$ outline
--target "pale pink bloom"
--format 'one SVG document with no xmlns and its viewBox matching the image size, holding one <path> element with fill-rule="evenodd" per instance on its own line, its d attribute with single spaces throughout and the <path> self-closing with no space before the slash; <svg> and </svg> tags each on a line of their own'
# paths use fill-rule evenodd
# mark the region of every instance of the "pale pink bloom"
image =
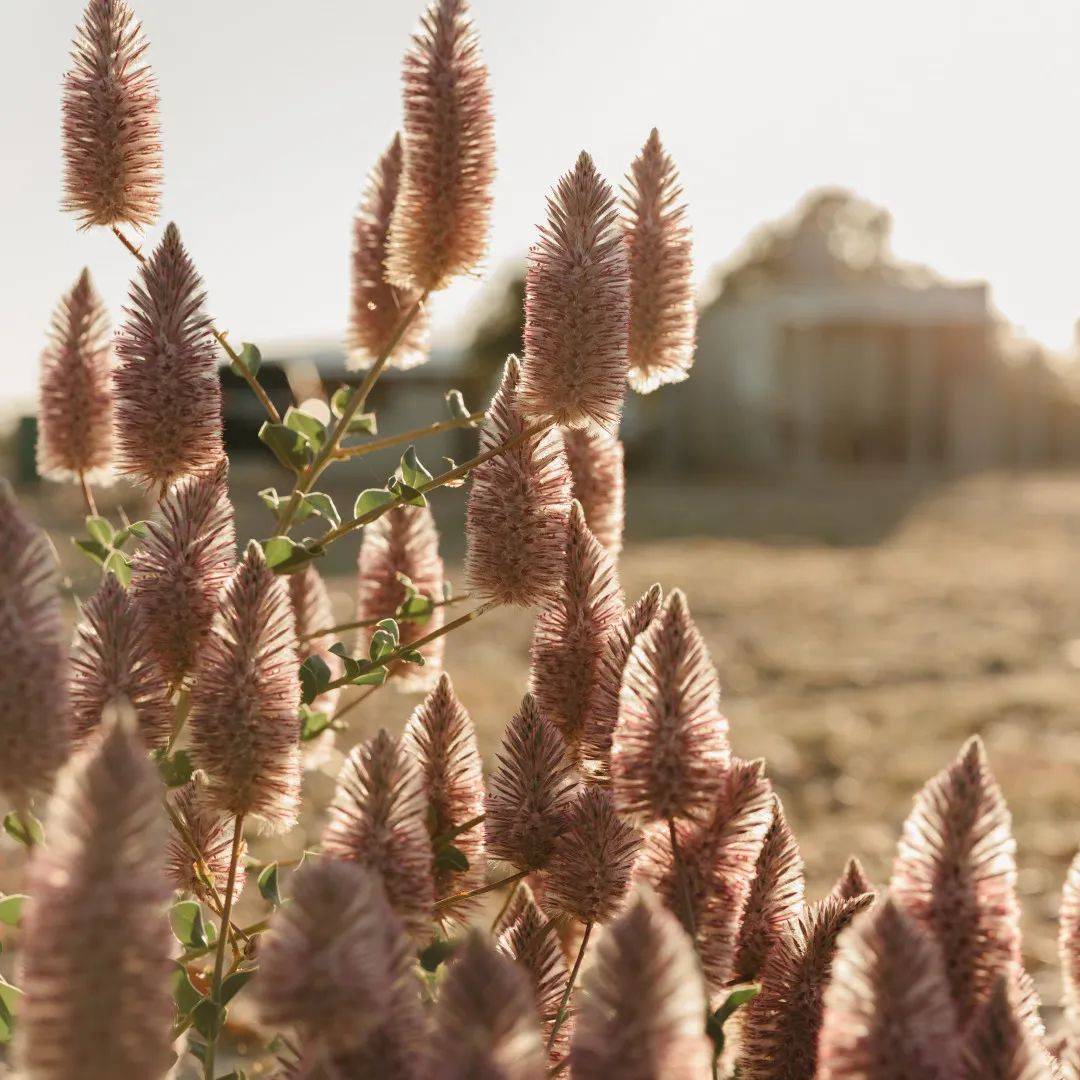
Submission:
<svg viewBox="0 0 1080 1080">
<path fill-rule="evenodd" d="M 474 468 L 467 502 L 465 571 L 472 591 L 500 603 L 527 607 L 549 599 L 558 589 L 563 570 L 572 483 L 563 443 L 557 430 L 549 428 Z M 521 366 L 514 356 L 507 360 L 500 386 L 489 407 L 479 438 L 479 452 L 487 452 L 521 435 L 529 425 L 517 401 Z"/>
<path fill-rule="evenodd" d="M 876 893 L 875 887 L 866 875 L 861 863 L 857 857 L 852 856 L 846 864 L 843 872 L 832 888 L 830 894 L 841 899 L 851 899 L 865 893 Z"/>
<path fill-rule="evenodd" d="M 204 309 L 205 294 L 199 276 L 174 224 L 169 225 L 156 251 L 140 266 L 139 277 L 132 283 L 126 319 L 116 338 L 117 366 L 113 373 L 118 460 L 116 468 L 134 482 L 161 488 L 186 475 L 208 475 L 223 457 L 221 392 L 217 368 L 218 360 L 211 322 Z"/>
<path fill-rule="evenodd" d="M 426 804 L 420 767 L 399 741 L 381 729 L 377 735 L 354 748 L 342 768 L 323 836 L 323 849 L 329 856 L 354 862 L 378 873 L 382 878 L 389 904 L 416 941 L 430 937 L 433 899 L 432 863 L 430 839 L 426 825 Z"/>
<path fill-rule="evenodd" d="M 333 609 L 325 582 L 313 564 L 309 563 L 297 572 L 286 576 L 297 635 L 297 658 L 301 664 L 311 656 L 318 656 L 327 664 L 333 678 L 341 677 L 342 671 L 341 659 L 329 650 L 336 640 L 333 635 L 310 636 L 317 631 L 334 625 Z M 310 709 L 331 716 L 335 713 L 341 688 L 332 688 L 325 691 L 311 702 Z M 332 742 L 334 732 L 328 728 L 320 738 Z"/>
<path fill-rule="evenodd" d="M 702 638 L 691 617 L 683 591 L 676 589 L 669 595 L 659 616 L 637 637 L 624 671 L 619 716 L 612 743 L 612 777 L 617 806 L 624 812 L 638 816 L 643 822 L 662 821 L 683 817 L 701 818 L 709 811 L 729 761 L 728 724 L 720 709 L 720 683 Z"/>
<path fill-rule="evenodd" d="M 89 0 L 73 43 L 72 68 L 64 77 L 62 108 L 62 131 L 65 168 L 63 209 L 78 215 L 80 228 L 127 223 L 139 229 L 154 224 L 158 217 L 163 168 L 156 79 L 142 57 L 148 45 L 130 7 L 121 0 Z"/>
<path fill-rule="evenodd" d="M 387 279 L 396 286 L 428 292 L 444 288 L 455 276 L 472 272 L 486 254 L 495 170 L 492 104 L 487 71 L 465 0 L 434 0 L 425 12 L 403 64 L 404 155 L 399 188 L 392 216 L 386 264 Z"/>
<path fill-rule="evenodd" d="M 573 480 L 573 494 L 582 506 L 589 529 L 614 559 L 621 553 L 623 543 L 625 486 L 624 451 L 622 441 L 600 428 L 566 429 L 563 434 L 567 457 Z"/>
<path fill-rule="evenodd" d="M 374 363 L 390 343 L 404 315 L 417 298 L 413 291 L 400 289 L 389 283 L 386 276 L 387 246 L 391 217 L 398 194 L 402 162 L 402 145 L 400 135 L 396 134 L 369 175 L 362 199 L 354 217 L 351 262 L 351 299 L 348 344 L 350 366 L 363 367 Z M 422 307 L 414 316 L 390 355 L 389 364 L 402 369 L 414 367 L 427 359 L 429 344 L 428 318 Z"/>
<path fill-rule="evenodd" d="M 208 806 L 205 775 L 197 770 L 190 781 L 170 794 L 168 801 L 187 834 L 186 839 L 181 836 L 174 824 L 170 832 L 167 848 L 167 874 L 173 888 L 207 902 L 212 894 L 199 870 L 191 845 L 197 850 L 220 901 L 227 891 L 236 818 Z M 243 860 L 247 845 L 242 839 L 240 846 L 241 859 L 234 879 L 233 900 L 238 898 L 244 887 L 246 875 Z"/>
<path fill-rule="evenodd" d="M 52 318 L 47 344 L 41 358 L 37 453 L 37 472 L 44 478 L 56 480 L 85 480 L 99 483 L 110 480 L 114 445 L 113 434 L 112 358 L 108 314 L 85 268 L 71 290 L 63 296 Z"/>
<path fill-rule="evenodd" d="M 1080 853 L 1073 860 L 1067 872 L 1062 895 L 1059 918 L 1059 954 L 1063 985 L 1063 1000 L 1067 1017 L 1076 1040 L 1080 1041 Z"/>
<path fill-rule="evenodd" d="M 1003 973 L 998 975 L 987 996 L 977 1007 L 965 1032 L 963 1052 L 965 1070 L 961 1073 L 965 1080 L 1057 1080 L 1059 1074 L 1040 1037 L 1039 1030 L 1031 1023 L 1029 992 L 1015 970 L 1012 974 Z"/>
<path fill-rule="evenodd" d="M 693 362 L 697 316 L 693 290 L 690 229 L 685 220 L 686 209 L 675 164 L 662 146 L 657 129 L 653 129 L 639 156 L 633 161 L 624 191 L 622 224 L 626 239 L 630 271 L 630 303 L 629 380 L 632 388 L 643 395 L 661 386 L 686 380 Z"/>
<path fill-rule="evenodd" d="M 591 157 L 582 151 L 573 170 L 560 178 L 548 200 L 548 220 L 531 250 L 525 281 L 524 359 L 520 400 L 525 413 L 536 418 L 553 418 L 564 427 L 598 426 L 614 437 L 618 430 L 628 370 L 630 280 L 626 249 L 611 188 L 598 173 Z"/>
<path fill-rule="evenodd" d="M 981 740 L 970 739 L 956 760 L 924 786 L 902 831 L 890 889 L 895 899 L 941 946 L 951 991 L 961 1026 L 966 1025 L 978 1005 L 988 996 L 999 975 L 1020 962 L 1019 904 L 1016 895 L 1015 843 L 1011 831 L 1011 819 L 1003 795 L 988 766 Z"/>
<path fill-rule="evenodd" d="M 201 651 L 188 722 L 195 761 L 207 774 L 207 805 L 221 812 L 259 818 L 274 830 L 285 830 L 296 821 L 300 792 L 299 731 L 297 719 L 300 697 L 295 631 L 287 586 L 268 566 L 261 548 L 252 540 L 221 595 L 219 612 Z"/>
</svg>

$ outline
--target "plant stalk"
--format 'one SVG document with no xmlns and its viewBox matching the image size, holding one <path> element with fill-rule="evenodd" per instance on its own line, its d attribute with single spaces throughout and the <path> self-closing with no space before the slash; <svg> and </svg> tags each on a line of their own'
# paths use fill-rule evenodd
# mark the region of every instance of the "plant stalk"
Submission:
<svg viewBox="0 0 1080 1080">
<path fill-rule="evenodd" d="M 683 904 L 686 927 L 692 939 L 696 938 L 696 928 L 691 895 L 684 861 L 679 847 L 674 819 L 669 817 L 668 822 L 670 840 L 675 868 Z"/>
<path fill-rule="evenodd" d="M 526 869 L 472 890 L 443 898 L 435 902 L 433 907 L 436 911 L 462 902 L 469 899 L 497 889 L 506 885 L 516 883 L 529 874 L 531 870 Z"/>
<path fill-rule="evenodd" d="M 79 471 L 78 478 L 85 504 L 90 515 L 95 517 L 99 516 L 94 496 L 91 487 L 86 478 L 85 473 Z"/>
<path fill-rule="evenodd" d="M 449 430 L 475 426 L 484 419 L 485 412 L 477 412 L 465 417 L 451 419 L 412 429 L 398 434 L 376 439 L 357 445 L 339 448 L 333 457 L 338 460 L 345 460 L 358 457 L 406 442 L 411 442 Z"/>
<path fill-rule="evenodd" d="M 593 922 L 585 922 L 583 937 L 554 1021 L 547 1045 L 547 1051 L 549 1055 L 554 1044 L 558 1033 L 565 1019 L 568 1005 L 588 944 L 593 926 Z"/>
<path fill-rule="evenodd" d="M 391 615 L 377 618 L 373 618 L 344 623 L 320 629 L 301 636 L 300 641 L 307 641 L 355 629 L 359 629 L 374 626 L 388 617 L 395 617 Z M 433 609 L 448 606 L 467 601 L 472 596 L 468 592 L 458 597 L 452 597 L 446 600 L 431 603 Z"/>
</svg>

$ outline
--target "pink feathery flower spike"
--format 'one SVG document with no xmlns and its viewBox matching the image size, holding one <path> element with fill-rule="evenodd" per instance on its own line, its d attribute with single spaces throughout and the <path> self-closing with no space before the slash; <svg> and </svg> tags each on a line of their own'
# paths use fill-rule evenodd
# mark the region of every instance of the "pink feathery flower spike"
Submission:
<svg viewBox="0 0 1080 1080">
<path fill-rule="evenodd" d="M 565 429 L 563 436 L 568 461 L 573 481 L 573 495 L 581 503 L 589 529 L 613 558 L 617 559 L 622 550 L 625 515 L 625 484 L 624 451 L 622 441 L 599 428 Z"/>
<path fill-rule="evenodd" d="M 105 575 L 97 591 L 83 607 L 72 651 L 70 701 L 75 738 L 81 740 L 97 728 L 107 705 L 116 697 L 126 697 L 134 709 L 140 733 L 149 749 L 162 747 L 169 738 L 174 712 L 168 685 L 148 645 L 147 631 L 139 611 L 115 576 L 110 573 Z"/>
<path fill-rule="evenodd" d="M 141 615 L 147 643 L 171 686 L 176 687 L 192 672 L 218 607 L 218 597 L 234 569 L 236 541 L 233 513 L 227 490 L 227 461 L 223 458 L 209 477 L 186 477 L 174 486 L 160 505 L 161 520 L 148 522 L 148 534 L 132 559 L 131 595 L 135 607 Z"/>
<path fill-rule="evenodd" d="M 287 576 L 290 601 L 295 622 L 297 641 L 297 658 L 300 665 L 311 656 L 318 656 L 326 663 L 334 680 L 342 674 L 341 659 L 329 650 L 335 639 L 333 635 L 312 636 L 315 632 L 334 625 L 333 609 L 325 582 L 314 565 L 309 563 L 299 571 Z M 336 687 L 325 691 L 311 702 L 310 709 L 330 716 L 334 715 L 341 689 Z M 315 741 L 325 748 L 333 742 L 334 731 L 328 727 Z M 313 759 L 322 756 L 316 752 L 309 756 Z M 314 743 L 308 742 L 305 747 L 314 747 Z"/>
<path fill-rule="evenodd" d="M 323 848 L 327 855 L 357 863 L 381 874 L 389 904 L 415 939 L 426 941 L 431 931 L 433 896 L 431 844 L 426 825 L 426 804 L 420 767 L 400 741 L 381 729 L 377 735 L 354 748 L 342 768 L 323 836 Z"/>
<path fill-rule="evenodd" d="M 139 278 L 131 284 L 130 303 L 116 341 L 117 366 L 113 374 L 119 471 L 136 483 L 162 488 L 183 476 L 208 474 L 223 457 L 221 392 L 217 369 L 218 359 L 210 320 L 205 312 L 202 282 L 174 224 L 169 225 L 158 248 L 140 267 Z"/>
<path fill-rule="evenodd" d="M 288 828 L 295 822 L 300 796 L 299 733 L 297 719 L 300 697 L 294 623 L 285 582 L 268 567 L 262 549 L 253 540 L 221 594 L 219 611 L 201 652 L 188 722 L 195 761 L 207 773 L 207 798 L 209 807 L 232 815 L 258 818 L 275 831 Z"/>
<path fill-rule="evenodd" d="M 1067 872 L 1061 900 L 1059 920 L 1059 955 L 1063 984 L 1063 1001 L 1067 1018 L 1077 1040 L 1080 1040 L 1080 852 L 1074 858 Z"/>
<path fill-rule="evenodd" d="M 487 247 L 495 170 L 493 116 L 487 70 L 465 0 L 433 0 L 423 17 L 403 64 L 404 155 L 398 192 L 391 221 L 386 268 L 387 278 L 393 285 L 426 293 L 446 287 L 453 277 L 471 272 L 483 258 Z"/>
<path fill-rule="evenodd" d="M 524 358 L 520 400 L 525 414 L 539 418 L 553 417 L 564 427 L 598 426 L 614 437 L 618 431 L 628 370 L 630 272 L 612 190 L 599 174 L 590 156 L 582 151 L 573 170 L 560 179 L 548 201 L 548 221 L 530 252 L 525 282 Z"/>
<path fill-rule="evenodd" d="M 138 229 L 154 224 L 158 217 L 163 170 L 156 79 L 143 58 L 147 45 L 140 25 L 124 0 L 89 0 L 73 43 L 72 68 L 64 77 L 62 108 L 62 131 L 65 166 L 63 209 L 78 216 L 80 228 L 127 223 Z"/>
<path fill-rule="evenodd" d="M 68 756 L 70 744 L 66 636 L 62 621 L 55 557 L 46 533 L 30 522 L 24 515 L 8 482 L 0 477 L 0 656 L 4 657 L 0 669 L 0 792 L 17 807 L 25 810 L 32 795 L 48 792 L 57 769 Z"/>
<path fill-rule="evenodd" d="M 191 845 L 197 850 L 219 899 L 224 897 L 227 889 L 236 818 L 212 808 L 207 804 L 205 775 L 197 770 L 190 781 L 170 794 L 168 802 L 187 835 L 185 840 L 173 825 L 167 845 L 167 874 L 172 887 L 203 902 L 209 901 L 212 894 L 199 870 Z M 246 875 L 242 859 L 248 845 L 241 840 L 241 860 L 234 879 L 234 901 L 243 891 Z"/>
<path fill-rule="evenodd" d="M 830 897 L 806 908 L 787 934 L 775 943 L 762 968 L 760 993 L 745 1007 L 739 1074 L 749 1080 L 813 1080 L 817 1064 L 817 1050 L 823 1010 L 823 996 L 831 978 L 839 935 L 849 926 L 855 916 L 872 905 L 873 897 L 867 894 L 848 901 Z"/>
<path fill-rule="evenodd" d="M 785 934 L 804 909 L 805 885 L 803 862 L 796 839 L 787 822 L 779 798 L 774 796 L 772 822 L 764 840 L 744 909 L 733 978 L 734 982 L 752 982 L 758 977 L 764 960 L 775 942 Z"/>
<path fill-rule="evenodd" d="M 625 609 L 614 561 L 588 529 L 581 506 L 576 500 L 571 505 L 562 587 L 539 614 L 535 622 L 530 653 L 529 689 L 535 698 L 543 715 L 558 727 L 569 746 L 576 748 L 588 718 L 587 708 L 592 690 L 597 681 L 606 639 L 617 628 Z"/>
<path fill-rule="evenodd" d="M 1056 1080 L 1060 1075 L 1029 1016 L 1030 1003 L 1025 1000 L 1029 992 L 1014 972 L 1012 977 L 1004 973 L 998 975 L 987 997 L 978 1007 L 965 1031 L 963 1049 L 963 1080 Z"/>
<path fill-rule="evenodd" d="M 37 454 L 37 469 L 40 476 L 54 480 L 81 480 L 99 483 L 110 479 L 113 454 L 113 401 L 111 381 L 112 358 L 108 313 L 85 268 L 71 290 L 65 294 L 53 315 L 46 347 L 41 358 Z"/>
<path fill-rule="evenodd" d="M 917 926 L 889 896 L 856 919 L 840 937 L 831 980 L 825 994 L 819 1047 L 818 1080 L 955 1080 L 959 1075 L 960 1038 L 938 944 Z"/>
<path fill-rule="evenodd" d="M 875 893 L 876 889 L 865 873 L 861 863 L 857 857 L 852 856 L 848 861 L 841 875 L 831 890 L 830 895 L 843 899 L 850 899 L 866 893 Z"/>
<path fill-rule="evenodd" d="M 435 688 L 412 714 L 404 729 L 403 744 L 419 763 L 427 807 L 427 822 L 433 845 L 433 875 L 436 901 L 477 888 L 484 883 L 485 873 L 483 828 L 479 823 L 459 832 L 463 826 L 484 814 L 484 783 L 482 765 L 472 720 L 455 693 L 449 676 L 444 673 Z M 443 844 L 452 843 L 468 861 L 468 869 L 459 871 L 440 863 L 438 856 Z M 471 909 L 467 903 L 449 908 L 449 914 L 458 919 Z"/>
<path fill-rule="evenodd" d="M 402 505 L 393 508 L 365 528 L 358 561 L 357 621 L 392 618 L 406 596 L 406 587 L 401 578 L 406 577 L 420 594 L 436 602 L 443 598 L 444 566 L 439 553 L 439 536 L 430 507 Z M 439 637 L 421 650 L 426 662 L 422 668 L 400 661 L 392 665 L 396 685 L 403 691 L 427 690 L 433 686 L 442 668 L 445 638 Z M 401 645 L 407 645 L 443 625 L 445 608 L 435 607 L 424 623 L 403 619 L 398 622 Z M 359 630 L 357 642 L 360 652 L 365 655 L 374 629 L 373 625 Z"/>
<path fill-rule="evenodd" d="M 1015 891 L 1016 871 L 1011 819 L 1000 789 L 989 768 L 981 740 L 972 737 L 956 760 L 924 786 L 903 829 L 889 889 L 898 903 L 937 940 L 943 952 L 948 980 L 961 1027 L 967 1024 L 978 1005 L 988 997 L 999 975 L 1020 962 L 1019 906 Z"/>
<path fill-rule="evenodd" d="M 569 976 L 567 962 L 554 927 L 536 902 L 531 890 L 522 882 L 515 896 L 515 911 L 498 937 L 498 948 L 519 963 L 529 977 L 545 1044 L 549 1041 Z M 572 1018 L 561 1025 L 549 1054 L 551 1065 L 559 1062 L 567 1053 L 572 1025 Z"/>
<path fill-rule="evenodd" d="M 369 175 L 361 203 L 354 218 L 351 266 L 351 301 L 348 343 L 350 366 L 362 367 L 371 365 L 389 345 L 406 311 L 417 298 L 413 291 L 400 289 L 389 283 L 386 276 L 387 245 L 392 213 L 398 196 L 403 154 L 400 135 L 396 135 Z M 390 355 L 390 365 L 403 369 L 411 368 L 427 360 L 429 343 L 427 314 L 422 308 L 414 317 Z"/>
<path fill-rule="evenodd" d="M 676 589 L 669 595 L 659 616 L 637 637 L 625 669 L 620 698 L 620 710 L 612 745 L 612 775 L 616 804 L 623 812 L 638 816 L 643 822 L 664 821 L 682 817 L 701 818 L 707 814 L 729 762 L 728 724 L 720 709 L 720 683 L 702 638 L 691 617 L 683 591 Z"/>
<path fill-rule="evenodd" d="M 633 162 L 624 188 L 622 225 L 626 240 L 630 271 L 630 292 L 629 383 L 637 393 L 648 394 L 663 385 L 685 381 L 693 364 L 697 315 L 693 291 L 690 229 L 685 220 L 686 209 L 675 164 L 662 146 L 657 129 L 653 129 L 639 156 Z"/>
<path fill-rule="evenodd" d="M 533 697 L 526 694 L 519 709 L 505 729 L 495 771 L 491 778 L 486 799 L 485 842 L 489 856 L 505 860 L 522 869 L 540 869 L 547 865 L 555 842 L 566 826 L 576 793 L 577 784 L 566 744 L 553 724 L 543 717 Z"/>
<path fill-rule="evenodd" d="M 582 788 L 569 814 L 566 827 L 555 843 L 547 868 L 545 899 L 552 909 L 568 914 L 584 923 L 604 923 L 616 916 L 622 907 L 629 888 L 631 875 L 642 841 L 641 834 L 618 816 L 608 790 L 594 786 Z"/>
<path fill-rule="evenodd" d="M 654 584 L 630 607 L 625 610 L 621 619 L 604 640 L 585 710 L 585 721 L 579 745 L 583 765 L 590 779 L 603 783 L 610 782 L 610 759 L 613 734 L 618 718 L 621 686 L 625 668 L 635 641 L 640 634 L 658 615 L 662 602 L 662 591 L 659 584 Z"/>
<path fill-rule="evenodd" d="M 496 455 L 474 469 L 467 502 L 465 570 L 471 589 L 483 598 L 510 605 L 528 607 L 549 599 L 558 590 L 564 567 L 572 482 L 561 435 L 553 428 L 523 441 L 509 451 Z M 520 363 L 512 355 L 506 362 L 501 384 L 491 403 L 479 438 L 479 450 L 485 453 L 522 434 L 529 427 L 518 402 Z"/>
<path fill-rule="evenodd" d="M 705 992 L 690 941 L 676 919 L 646 890 L 640 891 L 597 943 L 593 966 L 585 973 L 571 1045 L 571 1073 L 575 1080 L 697 1080 L 710 1075 L 711 1048 L 704 1031 Z"/>
<path fill-rule="evenodd" d="M 442 985 L 436 1012 L 432 1080 L 545 1080 L 548 1064 L 537 1016 L 534 994 L 525 971 L 478 930 L 472 931 L 458 952 Z"/>
<path fill-rule="evenodd" d="M 299 1075 L 310 1079 L 336 1077 L 419 1079 L 427 1034 L 413 970 L 415 962 L 414 945 L 387 902 L 379 874 L 360 866 L 332 859 L 310 860 L 293 880 L 289 904 L 279 910 L 260 950 L 260 976 L 254 988 L 261 1020 L 272 1027 L 296 1027 L 302 1044 Z"/>
<path fill-rule="evenodd" d="M 166 910 L 170 892 L 164 869 L 164 818 L 161 812 L 161 783 L 138 737 L 130 710 L 118 704 L 119 719 L 108 717 L 101 736 L 73 758 L 59 778 L 46 821 L 47 846 L 35 847 L 29 873 L 20 985 L 23 992 L 17 1035 L 20 1074 L 44 1080 L 160 1080 L 173 1059 L 170 1031 L 175 1012 L 169 985 L 174 945 Z"/>
</svg>

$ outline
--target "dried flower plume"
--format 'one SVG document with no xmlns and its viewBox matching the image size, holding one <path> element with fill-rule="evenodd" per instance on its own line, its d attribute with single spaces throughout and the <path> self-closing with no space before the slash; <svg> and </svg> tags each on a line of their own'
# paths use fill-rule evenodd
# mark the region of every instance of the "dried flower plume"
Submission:
<svg viewBox="0 0 1080 1080">
<path fill-rule="evenodd" d="M 209 477 L 187 477 L 175 484 L 161 504 L 161 520 L 148 522 L 148 535 L 133 557 L 131 592 L 134 606 L 140 613 L 148 645 L 170 684 L 177 687 L 193 669 L 217 609 L 218 598 L 234 567 L 236 542 L 232 508 L 227 491 L 227 462 L 223 459 Z"/>
<path fill-rule="evenodd" d="M 274 830 L 288 828 L 295 820 L 299 802 L 300 778 L 297 713 L 300 697 L 294 623 L 286 585 L 267 565 L 261 547 L 252 541 L 222 593 L 219 613 L 205 642 L 192 695 L 189 724 L 195 760 L 206 773 L 208 805 L 229 814 L 258 817 Z"/>
<path fill-rule="evenodd" d="M 571 478 L 561 437 L 551 428 L 494 457 L 474 469 L 467 504 L 466 533 L 466 572 L 471 588 L 480 595 L 500 603 L 527 607 L 545 600 L 557 590 L 563 572 L 571 490 Z M 499 390 L 493 399 L 480 434 L 480 452 L 486 452 L 520 435 L 528 425 L 517 400 L 521 366 L 515 357 L 507 360 Z"/>
<path fill-rule="evenodd" d="M 710 1074 L 711 1049 L 704 1033 L 705 994 L 690 942 L 674 917 L 643 889 L 597 943 L 593 966 L 585 975 L 571 1047 L 571 1067 L 574 1080 L 657 1080 L 697 1080 Z"/>
<path fill-rule="evenodd" d="M 548 219 L 530 253 L 525 283 L 524 361 L 521 388 L 522 407 L 529 416 L 552 417 L 565 427 L 599 426 L 613 436 L 617 435 L 628 369 L 629 297 L 629 268 L 611 188 L 598 173 L 590 156 L 582 151 L 573 170 L 560 179 L 548 201 Z"/>
<path fill-rule="evenodd" d="M 624 450 L 622 441 L 600 428 L 567 429 L 563 434 L 567 457 L 572 476 L 574 497 L 581 503 L 589 529 L 613 558 L 617 558 L 622 550 L 625 513 L 625 485 Z"/>
<path fill-rule="evenodd" d="M 113 377 L 118 447 L 118 469 L 135 482 L 162 487 L 186 475 L 209 473 L 223 456 L 221 391 L 217 371 L 217 355 L 210 321 L 203 308 L 205 296 L 200 278 L 174 224 L 169 225 L 159 246 L 140 268 L 139 277 L 131 286 L 130 305 L 115 344 L 118 361 Z"/>
<path fill-rule="evenodd" d="M 235 832 L 235 818 L 208 806 L 205 775 L 197 770 L 191 780 L 170 795 L 169 802 L 175 818 L 167 847 L 167 874 L 173 889 L 207 902 L 213 894 L 222 899 L 227 891 L 232 848 Z M 243 855 L 247 844 L 241 841 L 241 859 L 234 881 L 234 899 L 238 898 L 244 887 L 246 875 L 243 864 Z M 208 887 L 207 880 L 213 885 L 213 891 Z"/>
<path fill-rule="evenodd" d="M 618 807 L 647 821 L 662 821 L 682 817 L 702 817 L 708 810 L 728 763 L 727 722 L 719 709 L 720 685 L 702 638 L 692 620 L 683 592 L 677 589 L 669 595 L 659 616 L 637 637 L 625 669 L 620 699 L 620 711 L 612 746 L 612 777 Z"/>
<path fill-rule="evenodd" d="M 540 712 L 534 698 L 527 693 L 519 710 L 506 727 L 495 771 L 490 781 L 486 803 L 485 835 L 489 856 L 506 860 L 523 869 L 541 869 L 547 864 L 556 840 L 566 826 L 575 793 L 576 783 L 565 743 L 558 731 Z"/>
<path fill-rule="evenodd" d="M 169 889 L 163 867 L 163 818 L 160 811 L 160 782 L 134 730 L 133 719 L 126 711 L 119 721 L 108 721 L 103 737 L 74 758 L 62 774 L 47 818 L 48 845 L 35 849 L 29 879 L 21 983 L 24 995 L 18 1023 L 21 1074 L 45 1080 L 114 1080 L 159 1080 L 172 1061 L 170 1032 L 174 1011 L 169 985 L 173 941 L 166 912 Z"/>
<path fill-rule="evenodd" d="M 351 266 L 351 303 L 348 342 L 350 363 L 365 367 L 374 362 L 389 345 L 403 315 L 416 298 L 414 291 L 398 289 L 387 280 L 387 247 L 391 218 L 398 195 L 403 155 L 400 135 L 396 135 L 371 172 L 359 207 L 354 218 Z M 407 369 L 422 363 L 427 357 L 429 333 L 426 313 L 422 308 L 412 319 L 400 342 L 393 349 L 389 362 L 395 367 Z"/>
<path fill-rule="evenodd" d="M 62 129 L 65 166 L 63 209 L 77 215 L 81 228 L 127 223 L 139 229 L 154 224 L 158 216 L 162 175 L 162 161 L 156 80 L 143 58 L 147 46 L 142 30 L 129 6 L 121 0 L 89 0 L 72 46 L 72 69 L 65 75 L 62 108 Z"/>
<path fill-rule="evenodd" d="M 638 393 L 646 394 L 661 386 L 685 380 L 693 363 L 697 314 L 693 294 L 690 228 L 686 223 L 682 191 L 674 162 L 663 147 L 657 129 L 653 129 L 639 156 L 633 161 L 624 191 L 622 220 L 630 268 L 630 293 L 629 382 Z"/>
<path fill-rule="evenodd" d="M 964 1050 L 965 1080 L 1057 1080 L 1059 1074 L 1025 1012 L 1029 1006 L 1025 999 L 1025 991 L 1016 978 L 1002 973 L 997 978 L 986 1000 L 980 1004 L 965 1033 Z"/>
<path fill-rule="evenodd" d="M 590 695 L 598 679 L 606 639 L 617 627 L 625 609 L 613 559 L 588 529 L 580 503 L 574 501 L 571 506 L 562 587 L 537 616 L 531 645 L 529 687 L 543 715 L 557 726 L 569 745 L 576 747 L 587 720 Z"/>
<path fill-rule="evenodd" d="M 999 787 L 989 769 L 981 740 L 972 738 L 954 762 L 926 784 L 904 826 L 890 888 L 896 900 L 941 946 L 951 991 L 961 1026 L 966 1025 L 979 1004 L 986 1000 L 999 974 L 1020 961 L 1019 910 L 1015 890 L 1016 869 L 1010 816 Z"/>
<path fill-rule="evenodd" d="M 841 899 L 850 899 L 866 893 L 875 893 L 875 888 L 865 873 L 861 863 L 857 857 L 852 856 L 848 861 L 841 875 L 831 890 L 830 894 Z"/>
<path fill-rule="evenodd" d="M 113 453 L 113 402 L 111 380 L 112 360 L 108 313 L 85 268 L 71 290 L 65 294 L 53 315 L 46 347 L 41 358 L 38 425 L 37 472 L 44 478 L 56 480 L 85 480 L 99 482 L 110 478 Z"/>
<path fill-rule="evenodd" d="M 434 0 L 425 13 L 403 65 L 404 152 L 399 189 L 393 210 L 386 263 L 387 278 L 393 285 L 426 293 L 444 288 L 454 276 L 471 272 L 484 256 L 488 240 L 492 185 L 495 175 L 493 120 L 488 74 L 465 0 Z"/>
<path fill-rule="evenodd" d="M 426 939 L 430 932 L 433 898 L 431 846 L 425 822 L 426 808 L 420 767 L 399 741 L 381 729 L 377 735 L 354 748 L 343 766 L 323 837 L 323 849 L 328 855 L 357 863 L 381 874 L 389 904 L 416 940 Z"/>
</svg>

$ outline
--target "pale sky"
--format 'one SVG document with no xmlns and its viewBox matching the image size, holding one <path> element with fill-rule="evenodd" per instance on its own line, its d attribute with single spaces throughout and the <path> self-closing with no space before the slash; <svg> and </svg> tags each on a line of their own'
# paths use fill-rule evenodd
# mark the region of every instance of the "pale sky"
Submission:
<svg viewBox="0 0 1080 1080">
<path fill-rule="evenodd" d="M 695 237 L 699 281 L 758 224 L 787 212 L 809 188 L 830 183 L 849 187 L 893 212 L 895 252 L 955 278 L 986 278 L 1001 311 L 1032 337 L 1065 348 L 1080 310 L 1080 159 L 1076 134 L 1080 110 L 1080 6 L 1073 0 L 817 0 L 472 0 L 496 96 L 498 170 L 489 273 L 522 255 L 543 215 L 544 192 L 585 147 L 610 179 L 618 180 L 654 124 L 681 168 Z M 207 282 L 211 311 L 238 341 L 342 334 L 347 309 L 349 220 L 366 172 L 399 123 L 399 62 L 421 0 L 133 0 L 151 42 L 149 58 L 159 77 L 166 162 L 163 222 L 175 219 Z M 108 232 L 77 233 L 71 217 L 60 213 L 59 95 L 69 41 L 82 9 L 79 0 L 3 0 L 5 166 L 0 172 L 0 209 L 5 267 L 0 300 L 5 342 L 0 358 L 0 407 L 33 395 L 43 330 L 58 296 L 87 264 L 117 318 L 133 263 Z M 436 329 L 450 337 L 483 288 L 470 280 L 435 298 Z"/>
</svg>

